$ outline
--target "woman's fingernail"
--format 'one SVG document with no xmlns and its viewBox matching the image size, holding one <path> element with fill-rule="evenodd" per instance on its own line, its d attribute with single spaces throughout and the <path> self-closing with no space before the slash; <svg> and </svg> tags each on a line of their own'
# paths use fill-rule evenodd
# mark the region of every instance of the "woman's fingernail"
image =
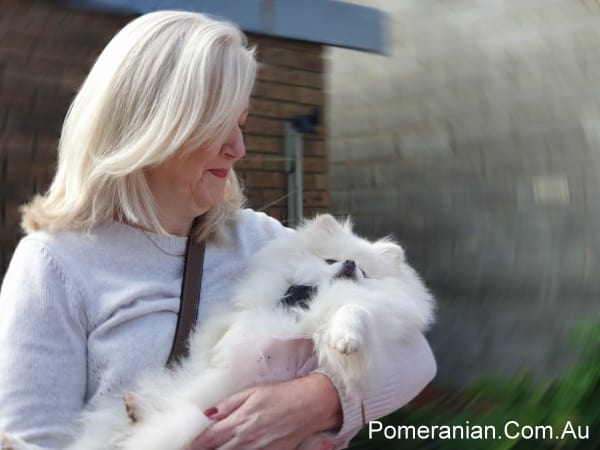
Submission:
<svg viewBox="0 0 600 450">
<path fill-rule="evenodd" d="M 204 411 L 205 416 L 210 417 L 218 413 L 218 409 L 215 407 L 211 407 Z"/>
<path fill-rule="evenodd" d="M 332 450 L 334 447 L 332 443 L 328 441 L 322 441 L 320 446 L 320 450 Z"/>
</svg>

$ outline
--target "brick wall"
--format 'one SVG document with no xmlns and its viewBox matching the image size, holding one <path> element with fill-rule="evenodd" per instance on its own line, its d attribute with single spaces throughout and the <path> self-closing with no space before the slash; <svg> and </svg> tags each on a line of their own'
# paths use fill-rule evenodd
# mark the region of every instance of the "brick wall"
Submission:
<svg viewBox="0 0 600 450">
<path fill-rule="evenodd" d="M 600 3 L 596 0 L 358 1 L 391 13 L 391 55 L 387 57 L 335 49 L 329 54 L 330 156 L 331 208 L 337 214 L 351 213 L 360 231 L 373 236 L 392 233 L 405 245 L 410 261 L 419 269 L 440 299 L 439 322 L 430 336 L 439 364 L 439 380 L 463 384 L 484 371 L 511 373 L 524 366 L 546 376 L 558 373 L 573 359 L 568 340 L 575 324 L 600 312 L 600 226 Z"/>
<path fill-rule="evenodd" d="M 260 65 L 257 83 L 251 101 L 250 116 L 244 130 L 248 154 L 238 165 L 238 171 L 244 183 L 250 206 L 257 210 L 269 205 L 264 211 L 284 222 L 287 215 L 286 184 L 283 155 L 285 122 L 299 115 L 309 114 L 316 108 L 323 109 L 325 100 L 323 85 L 324 64 L 321 45 L 259 36 L 250 36 L 250 42 L 257 45 Z M 305 134 L 303 144 L 304 213 L 307 217 L 329 209 L 329 199 L 325 137 L 323 133 L 317 135 Z"/>
<path fill-rule="evenodd" d="M 49 1 L 8 0 L 0 3 L 0 151 L 2 162 L 0 202 L 2 207 L 0 221 L 0 246 L 2 253 L 2 274 L 7 265 L 15 245 L 20 236 L 19 224 L 20 220 L 19 206 L 32 197 L 34 193 L 43 191 L 49 184 L 54 172 L 57 142 L 63 119 L 71 100 L 99 51 L 116 31 L 126 23 L 127 19 L 101 15 L 85 14 L 63 9 Z"/>
<path fill-rule="evenodd" d="M 57 2 L 38 0 L 5 0 L 0 3 L 0 210 L 0 254 L 1 274 L 5 270 L 20 235 L 18 207 L 38 192 L 43 192 L 50 182 L 54 173 L 57 143 L 63 118 L 76 91 L 99 53 L 112 36 L 133 17 L 127 17 L 66 9 Z M 261 67 L 250 110 L 250 115 L 246 128 L 247 157 L 239 166 L 238 172 L 243 180 L 250 205 L 260 209 L 267 205 L 266 212 L 282 220 L 286 215 L 286 201 L 280 199 L 285 196 L 286 184 L 283 172 L 283 127 L 285 120 L 300 114 L 308 114 L 316 107 L 324 106 L 322 46 L 249 35 L 250 40 L 258 44 Z M 329 203 L 324 136 L 306 136 L 305 141 L 305 210 L 308 215 L 328 208 Z"/>
</svg>

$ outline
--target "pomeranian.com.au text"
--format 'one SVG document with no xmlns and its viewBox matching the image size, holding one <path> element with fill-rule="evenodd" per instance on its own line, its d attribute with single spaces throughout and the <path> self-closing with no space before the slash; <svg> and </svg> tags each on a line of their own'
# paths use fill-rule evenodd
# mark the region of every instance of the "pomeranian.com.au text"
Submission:
<svg viewBox="0 0 600 450">
<path fill-rule="evenodd" d="M 510 440 L 584 440 L 589 439 L 589 426 L 576 424 L 568 420 L 559 426 L 543 425 L 530 425 L 521 423 L 516 420 L 510 420 L 502 425 L 484 425 L 474 424 L 467 421 L 461 424 L 445 425 L 385 425 L 379 421 L 372 421 L 368 423 L 368 433 L 369 439 L 379 438 L 383 437 L 388 440 L 499 440 L 503 439 Z"/>
</svg>

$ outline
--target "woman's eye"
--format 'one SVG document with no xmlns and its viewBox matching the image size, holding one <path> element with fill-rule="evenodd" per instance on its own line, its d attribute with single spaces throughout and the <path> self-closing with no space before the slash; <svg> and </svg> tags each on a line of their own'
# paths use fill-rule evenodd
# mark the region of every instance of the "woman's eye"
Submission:
<svg viewBox="0 0 600 450">
<path fill-rule="evenodd" d="M 333 259 L 325 259 L 325 262 L 330 265 L 332 265 L 338 262 L 337 260 Z"/>
</svg>

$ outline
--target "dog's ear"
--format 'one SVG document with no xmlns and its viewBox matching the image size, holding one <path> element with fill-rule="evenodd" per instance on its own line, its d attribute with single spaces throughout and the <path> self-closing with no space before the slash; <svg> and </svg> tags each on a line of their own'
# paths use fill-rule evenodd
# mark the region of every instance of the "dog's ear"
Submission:
<svg viewBox="0 0 600 450">
<path fill-rule="evenodd" d="M 399 264 L 405 262 L 405 253 L 402 247 L 398 244 L 393 241 L 389 238 L 384 238 L 375 242 L 374 245 L 378 253 L 385 257 L 390 258 L 395 262 Z"/>
<path fill-rule="evenodd" d="M 344 229 L 351 231 L 351 224 L 349 218 L 342 224 L 335 219 L 332 215 L 328 214 L 323 214 L 315 217 L 313 221 L 308 223 L 307 226 L 315 226 L 329 234 L 335 234 L 339 232 Z"/>
</svg>

